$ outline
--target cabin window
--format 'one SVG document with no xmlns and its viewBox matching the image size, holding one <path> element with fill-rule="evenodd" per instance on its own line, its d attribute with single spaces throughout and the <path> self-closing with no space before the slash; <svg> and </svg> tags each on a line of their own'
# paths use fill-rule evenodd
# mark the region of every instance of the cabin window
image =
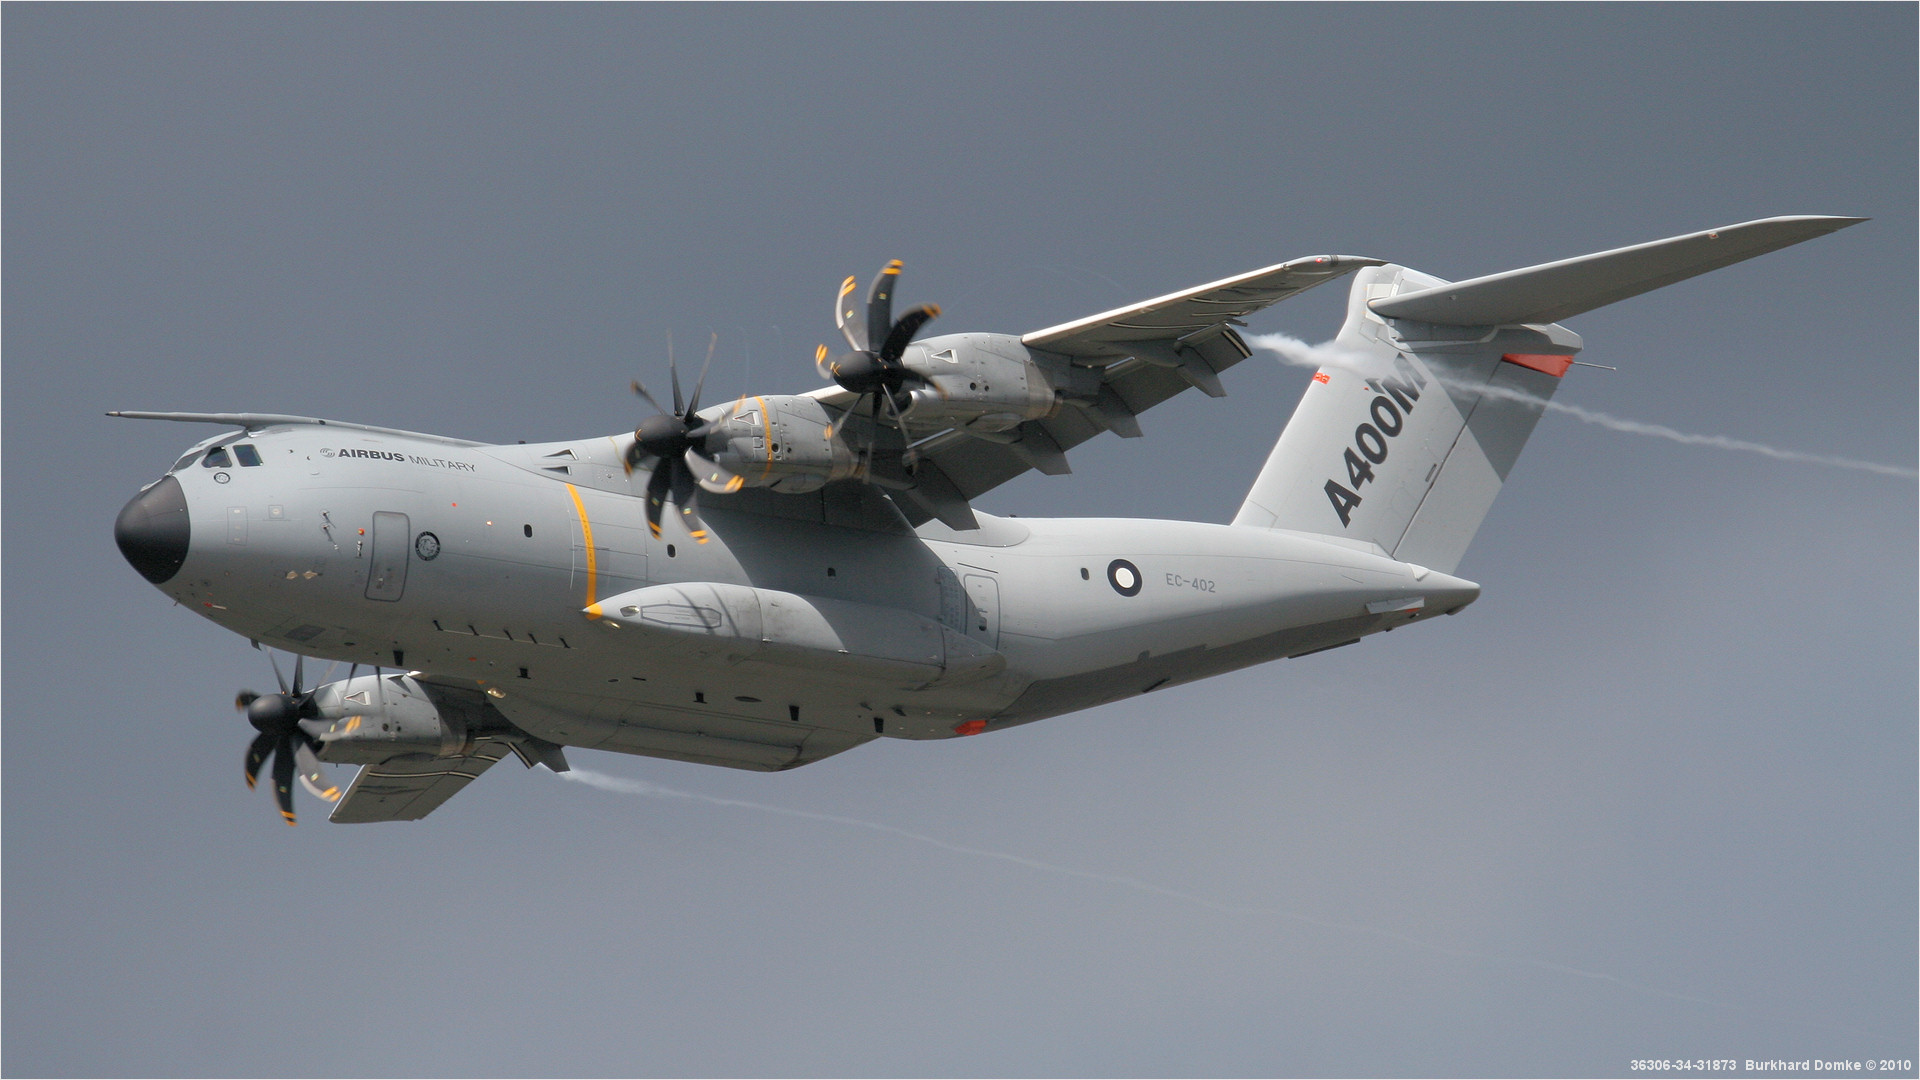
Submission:
<svg viewBox="0 0 1920 1080">
<path fill-rule="evenodd" d="M 261 465 L 262 461 L 255 447 L 248 443 L 240 443 L 233 446 L 233 453 L 242 466 L 253 467 Z"/>
<path fill-rule="evenodd" d="M 202 464 L 204 468 L 232 468 L 232 462 L 226 447 L 218 447 L 207 453 Z"/>
<path fill-rule="evenodd" d="M 185 468 L 191 464 L 199 454 L 198 450 L 185 455 L 177 461 L 170 471 L 177 471 Z"/>
</svg>

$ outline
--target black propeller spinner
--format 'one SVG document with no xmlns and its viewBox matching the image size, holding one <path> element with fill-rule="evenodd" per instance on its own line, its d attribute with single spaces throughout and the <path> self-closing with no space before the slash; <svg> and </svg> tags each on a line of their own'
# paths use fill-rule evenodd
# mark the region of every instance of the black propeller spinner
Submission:
<svg viewBox="0 0 1920 1080">
<path fill-rule="evenodd" d="M 825 344 L 816 349 L 816 371 L 856 395 L 873 395 L 868 416 L 877 428 L 883 404 L 905 443 L 911 443 L 903 415 L 902 397 L 909 388 L 924 386 L 941 392 L 938 385 L 909 369 L 900 360 L 912 337 L 927 323 L 941 314 L 938 305 L 918 305 L 895 321 L 891 318 L 892 293 L 903 265 L 898 259 L 890 261 L 876 276 L 869 289 L 864 323 L 859 319 L 852 295 L 858 285 L 854 277 L 845 278 L 836 300 L 836 324 L 854 351 L 829 360 Z"/>
<path fill-rule="evenodd" d="M 690 536 L 698 543 L 706 543 L 709 535 L 695 507 L 701 483 L 696 470 L 708 477 L 732 481 L 730 488 L 724 482 L 712 485 L 712 490 L 735 490 L 740 483 L 703 452 L 707 438 L 731 417 L 731 413 L 714 421 L 703 420 L 697 413 L 705 378 L 713 356 L 715 334 L 691 397 L 683 402 L 669 338 L 669 362 L 673 401 L 671 412 L 660 404 L 637 379 L 631 384 L 634 391 L 657 410 L 657 414 L 642 421 L 634 433 L 634 442 L 628 446 L 624 461 L 628 474 L 649 456 L 657 461 L 648 483 L 646 495 L 646 519 L 653 538 L 662 537 L 660 523 L 665 502 L 670 498 L 677 507 Z"/>
<path fill-rule="evenodd" d="M 329 781 L 315 753 L 321 745 L 298 721 L 321 718 L 313 690 L 302 690 L 303 657 L 296 657 L 293 680 L 290 686 L 269 654 L 281 692 L 263 695 L 244 689 L 235 698 L 235 708 L 244 712 L 249 722 L 259 733 L 252 742 L 246 755 L 245 774 L 248 789 L 253 789 L 263 764 L 272 756 L 274 789 L 280 811 L 289 826 L 296 824 L 291 791 L 297 769 L 309 789 L 329 803 L 339 798 L 339 789 Z"/>
</svg>

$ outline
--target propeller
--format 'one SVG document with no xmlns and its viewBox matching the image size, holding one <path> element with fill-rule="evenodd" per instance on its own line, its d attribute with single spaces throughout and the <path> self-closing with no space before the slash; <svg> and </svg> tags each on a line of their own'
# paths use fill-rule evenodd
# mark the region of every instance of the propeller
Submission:
<svg viewBox="0 0 1920 1080">
<path fill-rule="evenodd" d="M 864 321 L 860 317 L 852 295 L 858 286 L 855 277 L 846 277 L 836 298 L 836 323 L 853 351 L 831 359 L 825 344 L 816 348 L 816 372 L 856 395 L 872 395 L 868 417 L 877 428 L 883 407 L 907 444 L 911 442 L 900 397 L 912 387 L 927 387 L 945 396 L 939 385 L 906 367 L 900 359 L 913 337 L 928 322 L 940 315 L 940 307 L 930 304 L 914 307 L 896 321 L 892 317 L 892 294 L 903 265 L 898 259 L 886 263 L 869 287 Z M 858 400 L 850 411 L 858 411 Z"/>
<path fill-rule="evenodd" d="M 723 494 L 738 490 L 745 482 L 702 452 L 708 438 L 732 418 L 734 409 L 712 422 L 697 415 L 699 400 L 717 341 L 717 333 L 710 341 L 706 359 L 690 398 L 683 401 L 669 337 L 669 368 L 674 407 L 669 411 L 636 379 L 631 388 L 657 411 L 639 424 L 623 459 L 628 474 L 648 457 L 656 460 L 646 491 L 646 518 L 651 535 L 661 537 L 660 523 L 666 501 L 673 501 L 689 534 L 698 544 L 707 542 L 709 534 L 695 507 L 699 488 Z"/>
<path fill-rule="evenodd" d="M 329 803 L 339 801 L 340 789 L 330 781 L 315 752 L 321 744 L 298 723 L 302 720 L 321 718 L 314 690 L 302 690 L 304 658 L 296 656 L 292 684 L 288 683 L 270 652 L 268 656 L 281 691 L 265 695 L 242 689 L 235 698 L 235 705 L 258 732 L 246 754 L 245 775 L 248 788 L 254 789 L 260 771 L 270 756 L 273 760 L 272 774 L 275 794 L 281 814 L 289 826 L 296 824 L 291 791 L 296 773 L 310 792 Z"/>
</svg>

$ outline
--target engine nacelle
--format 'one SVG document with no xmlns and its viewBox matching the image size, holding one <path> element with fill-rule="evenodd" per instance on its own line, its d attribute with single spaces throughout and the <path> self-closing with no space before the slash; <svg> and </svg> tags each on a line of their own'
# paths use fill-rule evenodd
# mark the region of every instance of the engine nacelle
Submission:
<svg viewBox="0 0 1920 1080">
<path fill-rule="evenodd" d="M 987 432 L 1007 432 L 1022 422 L 1050 416 L 1058 407 L 1070 375 L 1064 366 L 1053 372 L 1012 335 L 970 333 L 934 337 L 912 344 L 901 357 L 906 368 L 938 385 L 938 391 L 919 386 L 911 391 L 911 406 L 905 411 L 909 421 L 962 427 Z"/>
<path fill-rule="evenodd" d="M 815 398 L 789 395 L 750 396 L 728 407 L 734 414 L 707 440 L 704 448 L 715 461 L 740 478 L 746 487 L 762 487 L 785 493 L 801 493 L 816 490 L 829 482 L 854 477 L 859 469 L 858 455 L 836 427 L 837 417 Z"/>
<path fill-rule="evenodd" d="M 319 756 L 325 761 L 368 764 L 383 762 L 404 754 L 419 754 L 436 757 L 460 755 L 470 749 L 472 730 L 485 726 L 483 703 L 462 701 L 457 694 L 437 688 L 431 697 L 427 688 L 404 674 L 366 675 L 320 687 L 315 701 L 328 724 L 324 729 L 309 728 L 322 744 Z"/>
</svg>

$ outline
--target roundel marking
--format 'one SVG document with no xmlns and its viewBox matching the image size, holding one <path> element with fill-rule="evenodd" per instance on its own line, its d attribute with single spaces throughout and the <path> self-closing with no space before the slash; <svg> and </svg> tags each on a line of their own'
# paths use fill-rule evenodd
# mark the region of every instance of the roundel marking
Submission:
<svg viewBox="0 0 1920 1080">
<path fill-rule="evenodd" d="M 1107 577 L 1113 588 L 1122 595 L 1130 597 L 1139 594 L 1144 580 L 1137 567 L 1126 559 L 1114 559 L 1107 568 Z"/>
<path fill-rule="evenodd" d="M 440 553 L 441 545 L 436 535 L 431 532 L 421 532 L 415 540 L 415 551 L 423 561 L 431 561 Z"/>
</svg>

